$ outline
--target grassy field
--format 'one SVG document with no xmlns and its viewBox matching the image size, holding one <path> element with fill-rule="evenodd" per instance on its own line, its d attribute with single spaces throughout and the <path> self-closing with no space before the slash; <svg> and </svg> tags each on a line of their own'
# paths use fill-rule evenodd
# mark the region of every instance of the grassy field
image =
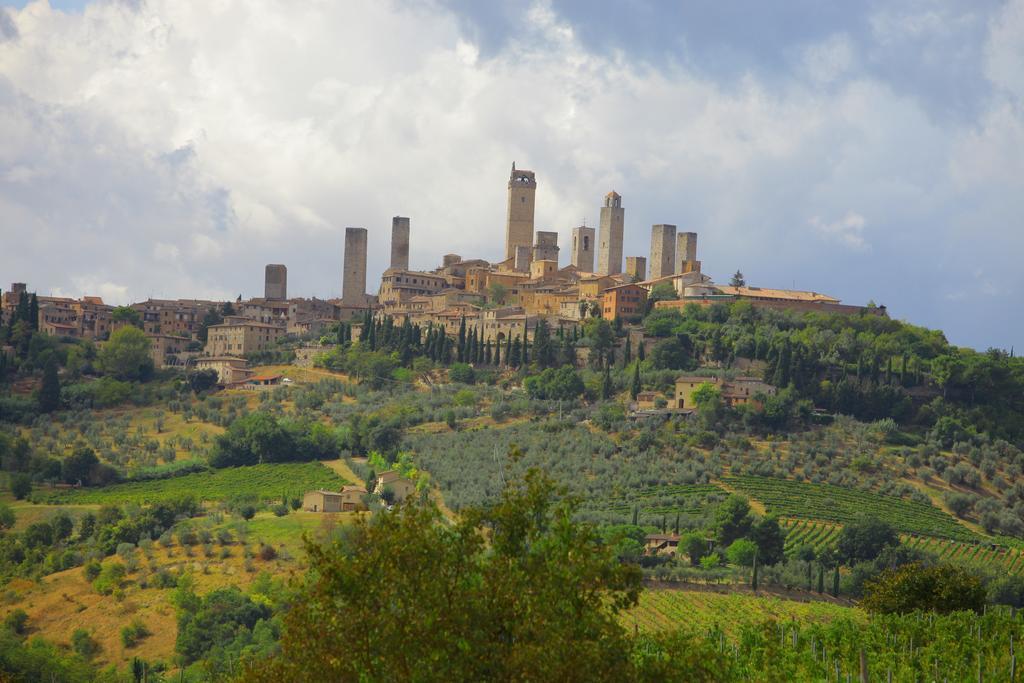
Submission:
<svg viewBox="0 0 1024 683">
<path fill-rule="evenodd" d="M 814 622 L 826 622 L 842 616 L 866 620 L 866 614 L 859 609 L 820 601 L 802 602 L 770 596 L 756 596 L 751 594 L 680 590 L 646 590 L 641 594 L 638 606 L 622 615 L 623 623 L 630 627 L 634 625 L 641 631 L 680 628 L 699 630 L 717 627 L 731 635 L 742 623 L 756 623 L 766 619 L 787 620 L 795 619 L 805 623 Z"/>
<path fill-rule="evenodd" d="M 850 522 L 868 510 L 901 532 L 968 541 L 980 539 L 977 535 L 962 525 L 952 516 L 932 506 L 868 492 L 828 485 L 747 475 L 724 477 L 723 482 L 741 493 L 763 503 L 768 512 L 780 516 L 840 523 Z"/>
<path fill-rule="evenodd" d="M 190 495 L 201 501 L 217 501 L 240 496 L 253 496 L 263 500 L 277 499 L 284 495 L 301 497 L 305 491 L 318 488 L 336 489 L 348 482 L 331 469 L 318 462 L 267 464 L 207 471 L 166 479 L 118 484 L 101 488 L 91 488 L 52 490 L 39 490 L 33 493 L 33 500 L 53 505 L 68 504 L 97 504 L 150 503 Z"/>
<path fill-rule="evenodd" d="M 0 619 L 16 608 L 27 611 L 31 633 L 61 644 L 68 644 L 74 629 L 85 627 L 102 646 L 95 662 L 123 667 L 135 656 L 168 662 L 172 661 L 177 631 L 177 614 L 171 599 L 173 589 L 156 587 L 151 580 L 144 580 L 158 570 L 165 569 L 177 574 L 188 572 L 193 577 L 196 591 L 201 594 L 226 586 L 237 586 L 245 591 L 261 571 L 284 579 L 299 576 L 306 564 L 301 541 L 302 534 L 307 533 L 315 540 L 324 540 L 332 529 L 351 522 L 352 513 L 332 515 L 294 512 L 280 518 L 263 512 L 247 522 L 232 516 L 197 518 L 195 524 L 214 531 L 223 528 L 232 530 L 234 539 L 230 544 L 214 544 L 212 556 L 207 556 L 200 545 L 186 551 L 179 543 L 167 548 L 158 543 L 145 553 L 136 550 L 140 568 L 126 577 L 122 597 L 101 596 L 86 580 L 81 566 L 53 574 L 37 582 L 17 578 L 5 586 L 0 596 Z M 135 619 L 141 620 L 152 633 L 135 647 L 127 648 L 121 643 L 120 630 Z M 265 543 L 279 550 L 275 559 L 246 558 L 247 551 L 253 555 Z M 113 555 L 103 563 L 121 562 L 121 558 Z"/>
</svg>

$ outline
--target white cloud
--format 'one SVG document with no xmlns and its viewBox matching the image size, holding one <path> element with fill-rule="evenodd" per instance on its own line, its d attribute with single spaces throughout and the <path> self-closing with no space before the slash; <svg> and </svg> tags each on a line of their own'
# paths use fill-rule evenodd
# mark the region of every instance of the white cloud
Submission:
<svg viewBox="0 0 1024 683">
<path fill-rule="evenodd" d="M 827 239 L 850 249 L 861 251 L 870 249 L 870 245 L 864 240 L 864 229 L 866 222 L 863 216 L 854 212 L 847 212 L 841 219 L 827 223 L 818 216 L 811 217 L 808 222 L 820 235 Z"/>
<path fill-rule="evenodd" d="M 535 2 L 515 34 L 497 51 L 485 51 L 444 6 L 365 0 L 297 5 L 266 0 L 98 2 L 73 15 L 54 11 L 42 0 L 4 13 L 0 53 L 0 231 L 19 231 L 20 251 L 0 251 L 0 271 L 47 288 L 125 286 L 129 297 L 259 294 L 264 263 L 286 262 L 292 293 L 338 295 L 344 226 L 370 228 L 370 282 L 385 264 L 391 215 L 412 216 L 412 265 L 433 268 L 447 251 L 493 259 L 502 252 L 505 177 L 512 160 L 538 173 L 538 228 L 560 230 L 563 246 L 581 218 L 596 225 L 599 199 L 610 188 L 622 193 L 626 207 L 627 254 L 647 254 L 651 223 L 670 222 L 701 233 L 701 258 L 710 274 L 725 277 L 738 267 L 762 285 L 786 285 L 799 276 L 809 288 L 838 293 L 851 303 L 893 292 L 890 309 L 918 307 L 927 318 L 930 304 L 895 288 L 876 292 L 910 267 L 923 282 L 945 282 L 969 226 L 980 259 L 1007 260 L 1007 218 L 1021 206 L 1021 108 L 1009 95 L 996 98 L 967 124 L 939 122 L 920 102 L 862 73 L 858 50 L 844 33 L 797 49 L 803 71 L 766 81 L 752 75 L 726 84 L 683 64 L 655 67 L 622 53 L 595 53 L 548 2 Z M 987 72 L 1003 93 L 1022 92 L 1017 81 L 1019 0 L 992 23 Z M 942 16 L 882 13 L 873 24 L 878 43 L 943 31 Z M 868 250 L 877 271 L 867 284 L 863 271 Z M 871 216 L 871 244 L 863 217 Z"/>
</svg>

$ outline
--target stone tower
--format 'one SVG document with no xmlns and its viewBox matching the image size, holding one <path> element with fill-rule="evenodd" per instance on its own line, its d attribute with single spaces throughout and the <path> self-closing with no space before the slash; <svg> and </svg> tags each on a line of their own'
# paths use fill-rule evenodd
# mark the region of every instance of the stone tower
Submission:
<svg viewBox="0 0 1024 683">
<path fill-rule="evenodd" d="M 631 277 L 635 283 L 646 280 L 647 261 L 646 257 L 636 256 L 628 256 L 626 259 L 626 266 L 625 273 Z"/>
<path fill-rule="evenodd" d="M 596 229 L 584 226 L 580 226 L 572 229 L 572 245 L 571 262 L 580 272 L 594 272 L 595 232 Z"/>
<path fill-rule="evenodd" d="M 696 258 L 697 246 L 697 234 L 693 232 L 680 232 L 677 234 L 674 273 L 683 273 L 695 271 L 699 271 L 699 266 Z"/>
<path fill-rule="evenodd" d="M 390 269 L 403 270 L 409 270 L 410 219 L 407 217 L 395 216 L 392 220 L 391 249 L 391 254 Z"/>
<path fill-rule="evenodd" d="M 287 270 L 285 265 L 279 264 L 268 264 L 265 268 L 265 289 L 264 298 L 268 300 L 287 300 Z"/>
<path fill-rule="evenodd" d="M 513 163 L 508 186 L 508 200 L 505 259 L 514 259 L 516 255 L 516 247 L 524 246 L 530 249 L 533 243 L 536 185 L 535 175 L 532 171 L 516 169 Z"/>
<path fill-rule="evenodd" d="M 676 226 L 667 224 L 657 224 L 652 226 L 650 261 L 650 279 L 657 279 L 674 273 L 675 261 Z"/>
<path fill-rule="evenodd" d="M 557 244 L 558 233 L 551 231 L 536 231 L 536 240 L 532 254 L 532 260 L 558 261 L 559 248 Z"/>
<path fill-rule="evenodd" d="M 366 228 L 348 227 L 345 233 L 344 262 L 342 293 L 342 302 L 347 305 L 356 306 L 365 305 L 366 295 L 367 249 L 368 238 Z"/>
<path fill-rule="evenodd" d="M 622 272 L 622 260 L 624 225 L 624 209 L 621 202 L 621 196 L 614 191 L 610 191 L 604 198 L 604 204 L 601 208 L 600 215 L 598 274 L 605 275 L 617 274 Z"/>
</svg>

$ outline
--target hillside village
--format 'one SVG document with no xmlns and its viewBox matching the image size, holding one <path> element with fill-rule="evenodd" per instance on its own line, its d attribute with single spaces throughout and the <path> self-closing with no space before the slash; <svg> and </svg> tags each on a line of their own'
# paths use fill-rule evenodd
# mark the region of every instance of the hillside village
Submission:
<svg viewBox="0 0 1024 683">
<path fill-rule="evenodd" d="M 435 635 L 418 616 L 431 611 L 478 615 L 453 631 L 482 652 L 496 638 L 473 625 L 495 613 L 494 599 L 507 599 L 511 614 L 536 583 L 558 597 L 598 580 L 597 611 L 613 653 L 630 652 L 638 680 L 671 680 L 643 652 L 676 661 L 695 651 L 712 664 L 704 680 L 748 680 L 785 630 L 796 681 L 856 672 L 883 660 L 909 681 L 939 660 L 958 676 L 979 657 L 1011 667 L 1013 655 L 970 638 L 951 648 L 945 638 L 961 624 L 1019 637 L 1024 629 L 1015 611 L 1024 604 L 1024 363 L 1009 351 L 954 348 L 941 333 L 890 319 L 882 305 L 851 306 L 821 293 L 749 287 L 739 271 L 719 285 L 697 257 L 697 235 L 666 224 L 652 226 L 650 256 L 623 256 L 624 207 L 615 191 L 604 196 L 599 227 L 574 228 L 568 265 L 561 262 L 558 234 L 534 229 L 535 174 L 514 166 L 509 179 L 505 258 L 497 263 L 447 253 L 433 272 L 410 271 L 411 221 L 393 218 L 390 261 L 376 294 L 366 292 L 368 230 L 346 229 L 341 299 L 289 298 L 285 264 L 266 265 L 264 297 L 227 301 L 151 300 L 123 306 L 39 295 L 17 282 L 0 299 L 0 584 L 0 661 L 42 644 L 35 672 L 85 671 L 82 680 L 122 680 L 129 670 L 186 681 L 303 679 L 284 670 L 373 632 L 410 646 L 412 664 Z M 941 595 L 923 591 L 912 605 L 941 614 L 924 634 L 904 603 L 872 587 L 884 579 L 942 586 Z M 321 600 L 344 601 L 347 618 L 331 624 L 333 636 L 295 649 L 319 625 L 308 622 Z M 573 643 L 585 641 L 551 597 L 529 606 Z M 420 571 L 441 563 L 440 575 L 473 577 L 451 591 Z M 309 585 L 323 567 L 349 575 L 344 584 Z M 524 544 L 501 534 L 521 528 L 541 542 Z M 348 680 L 353 670 L 337 663 L 328 679 Z M 379 608 L 390 600 L 402 604 L 400 619 Z M 418 602 L 436 588 L 445 594 L 435 605 Z M 913 637 L 925 656 L 900 645 Z"/>
<path fill-rule="evenodd" d="M 136 324 L 147 334 L 155 367 L 214 369 L 224 386 L 254 381 L 245 357 L 273 350 L 282 339 L 315 340 L 341 321 L 354 322 L 356 334 L 367 314 L 409 321 L 421 329 L 441 329 L 454 338 L 461 326 L 477 333 L 482 344 L 493 346 L 496 357 L 514 337 L 529 341 L 541 319 L 553 329 L 577 328 L 590 316 L 630 325 L 640 322 L 650 309 L 746 302 L 757 308 L 856 315 L 864 312 L 885 316 L 885 306 L 852 306 L 821 293 L 747 286 L 741 277 L 720 285 L 703 272 L 697 251 L 698 233 L 677 231 L 675 224 L 652 225 L 650 255 L 623 257 L 625 213 L 621 195 L 611 190 L 603 199 L 599 227 L 573 227 L 567 264 L 556 233 L 534 229 L 534 207 L 538 185 L 534 172 L 513 166 L 508 183 L 508 205 L 504 260 L 494 262 L 445 253 L 438 268 L 428 272 L 408 270 L 412 234 L 410 218 L 397 216 L 392 219 L 390 264 L 382 275 L 377 294 L 367 294 L 367 228 L 345 228 L 342 297 L 328 300 L 288 297 L 286 264 L 266 265 L 264 296 L 230 302 L 189 299 L 151 299 L 116 308 L 91 295 L 77 299 L 32 294 L 25 283 L 13 283 L 0 300 L 3 321 L 11 320 L 25 296 L 41 332 L 57 337 L 86 339 L 101 343 L 123 326 Z"/>
</svg>

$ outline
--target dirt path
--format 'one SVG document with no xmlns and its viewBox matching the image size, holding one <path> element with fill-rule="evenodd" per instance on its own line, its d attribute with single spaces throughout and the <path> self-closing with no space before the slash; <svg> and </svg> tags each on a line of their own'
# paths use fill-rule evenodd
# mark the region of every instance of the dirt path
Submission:
<svg viewBox="0 0 1024 683">
<path fill-rule="evenodd" d="M 323 465 L 331 469 L 351 484 L 361 484 L 363 481 L 350 467 L 344 459 L 338 459 L 329 461 L 321 461 Z"/>
</svg>

